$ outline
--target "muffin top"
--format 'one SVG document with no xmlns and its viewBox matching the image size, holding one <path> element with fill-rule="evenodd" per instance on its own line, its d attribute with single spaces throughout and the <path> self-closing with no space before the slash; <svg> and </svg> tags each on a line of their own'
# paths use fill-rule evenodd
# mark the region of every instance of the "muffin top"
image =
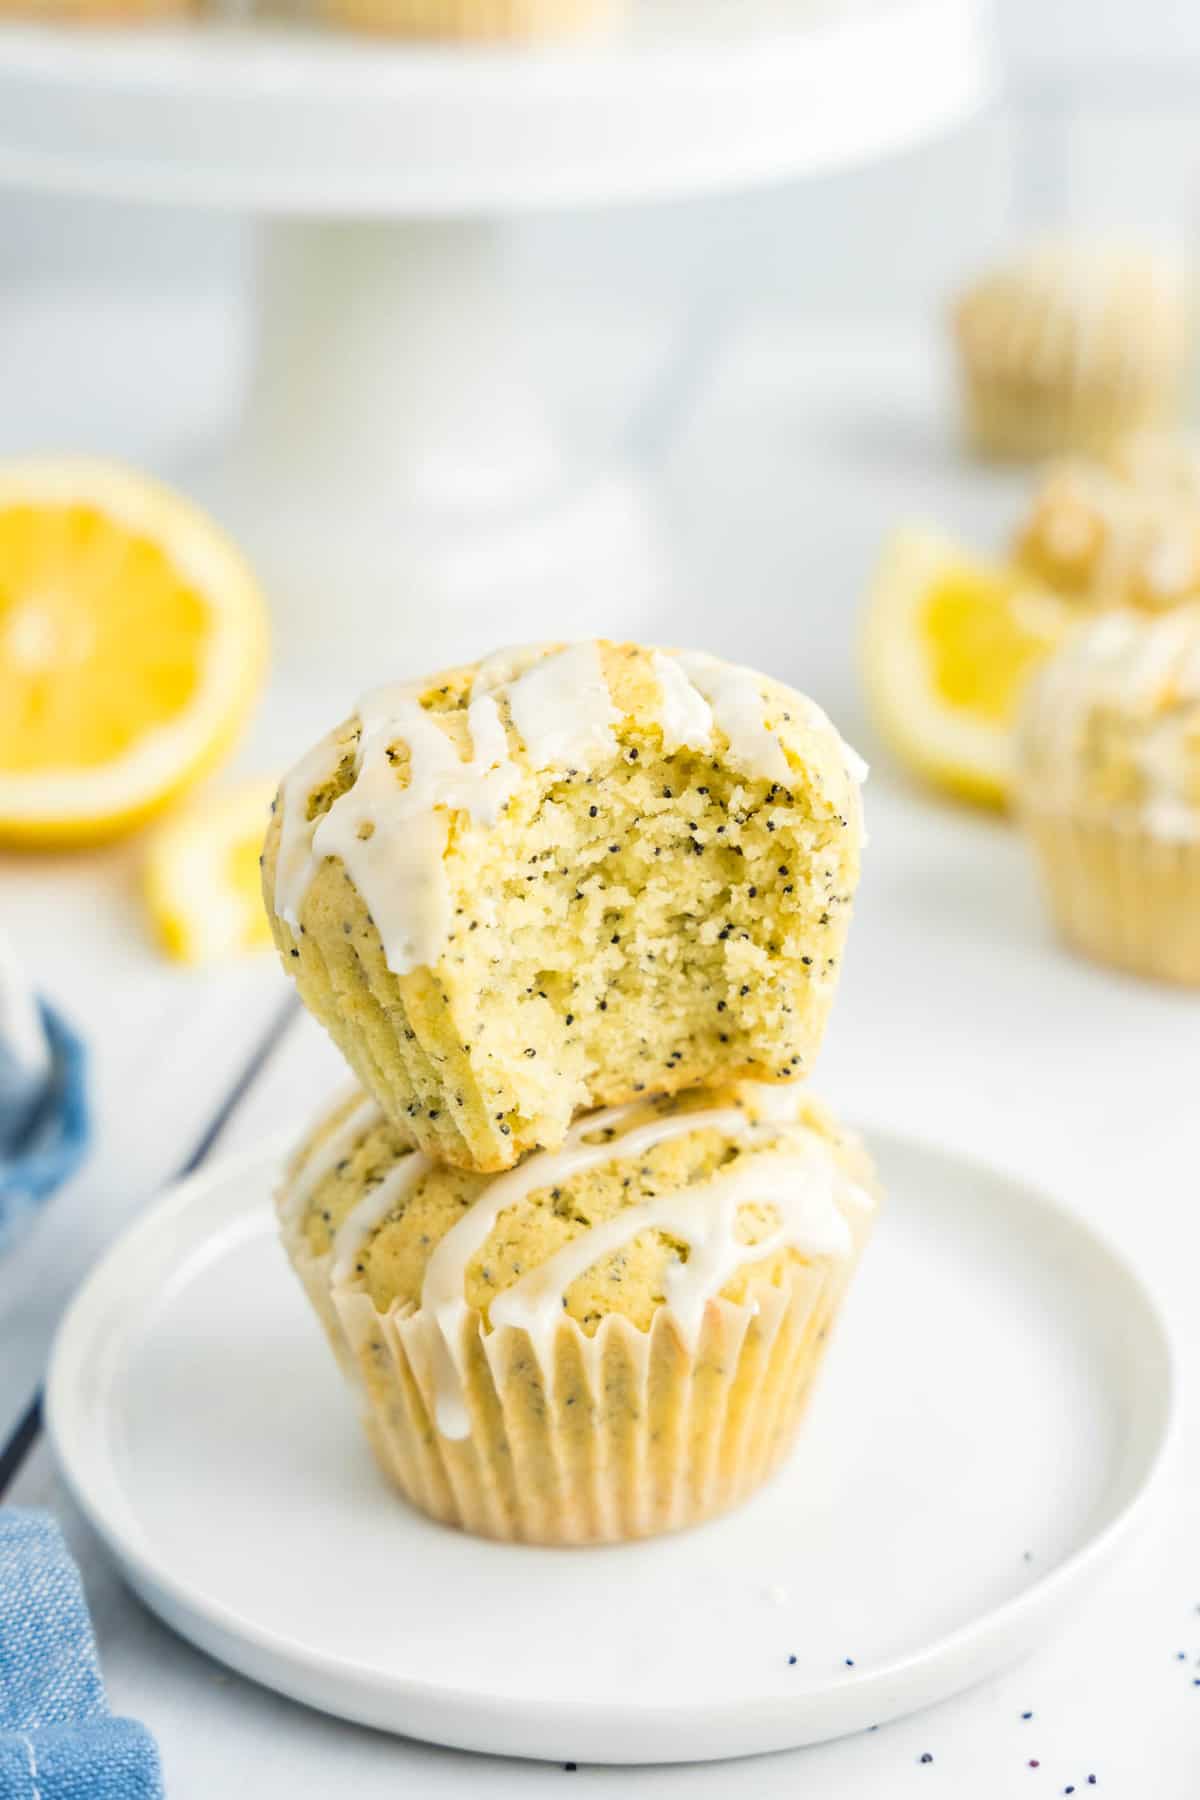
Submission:
<svg viewBox="0 0 1200 1800">
<path fill-rule="evenodd" d="M 1128 606 L 1157 613 L 1200 594 L 1200 503 L 1186 491 L 1186 463 L 1172 464 L 1165 454 L 1153 456 L 1148 445 L 1140 449 L 1129 448 L 1109 465 L 1081 459 L 1054 465 L 1046 474 L 1016 535 L 1013 552 L 1018 565 L 1062 594 L 1090 608 Z"/>
<path fill-rule="evenodd" d="M 325 1264 L 332 1289 L 361 1291 L 378 1312 L 423 1313 L 452 1337 L 454 1324 L 470 1311 L 488 1327 L 521 1326 L 538 1342 L 568 1317 L 589 1337 L 611 1316 L 647 1331 L 658 1309 L 669 1304 L 684 1335 L 698 1331 L 706 1303 L 716 1295 L 742 1302 L 781 1282 L 791 1262 L 851 1254 L 855 1215 L 874 1206 L 874 1175 L 865 1152 L 798 1083 L 783 1088 L 743 1082 L 596 1111 L 577 1119 L 561 1150 L 536 1152 L 500 1176 L 454 1170 L 418 1152 L 361 1093 L 339 1102 L 297 1151 L 276 1198 L 282 1226 L 294 1253 Z"/>
<path fill-rule="evenodd" d="M 646 743 L 658 753 L 717 751 L 748 780 L 782 789 L 801 779 L 821 796 L 830 824 L 860 836 L 858 785 L 866 770 L 815 703 L 782 684 L 699 652 L 662 651 L 631 644 L 587 641 L 539 645 L 500 652 L 480 663 L 367 693 L 354 716 L 330 733 L 285 778 L 265 849 L 267 906 L 293 930 L 299 930 L 306 896 L 324 861 L 336 857 L 368 907 L 393 975 L 436 964 L 451 940 L 453 903 L 445 868 L 534 789 L 541 794 L 558 779 L 577 786 L 574 800 L 585 806 L 581 780 L 617 762 L 636 762 Z M 659 796 L 646 792 L 647 812 Z"/>
<path fill-rule="evenodd" d="M 1135 361 L 1140 366 L 1174 363 L 1182 353 L 1186 326 L 1181 274 L 1170 260 L 1144 250 L 1113 245 L 1045 242 L 981 278 L 964 292 L 954 307 L 954 324 L 964 350 L 978 366 L 1050 380 L 1065 372 L 1115 373 Z"/>
<path fill-rule="evenodd" d="M 1192 604 L 1155 619 L 1126 611 L 1110 613 L 1081 628 L 1031 681 L 1017 731 L 1019 791 L 1025 805 L 1064 808 L 1118 825 L 1130 825 L 1167 839 L 1190 840 L 1200 835 L 1200 605 Z"/>
</svg>

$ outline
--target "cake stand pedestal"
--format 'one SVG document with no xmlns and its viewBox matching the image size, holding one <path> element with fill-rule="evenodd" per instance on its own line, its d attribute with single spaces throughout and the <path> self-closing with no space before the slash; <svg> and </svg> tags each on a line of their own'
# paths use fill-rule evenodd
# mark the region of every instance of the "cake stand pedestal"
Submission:
<svg viewBox="0 0 1200 1800">
<path fill-rule="evenodd" d="M 869 0 L 824 10 L 805 0 L 635 0 L 629 26 L 605 44 L 534 50 L 424 48 L 265 26 L 84 34 L 10 25 L 0 32 L 0 181 L 247 211 L 261 220 L 253 364 L 239 431 L 210 467 L 186 478 L 248 547 L 278 612 L 280 652 L 364 672 L 413 671 L 475 652 L 484 641 L 639 628 L 667 577 L 652 510 L 636 469 L 578 469 L 557 437 L 528 366 L 529 308 L 520 306 L 506 257 L 506 223 L 529 208 L 641 201 L 761 183 L 879 155 L 963 118 L 983 95 L 983 56 L 975 0 Z"/>
</svg>

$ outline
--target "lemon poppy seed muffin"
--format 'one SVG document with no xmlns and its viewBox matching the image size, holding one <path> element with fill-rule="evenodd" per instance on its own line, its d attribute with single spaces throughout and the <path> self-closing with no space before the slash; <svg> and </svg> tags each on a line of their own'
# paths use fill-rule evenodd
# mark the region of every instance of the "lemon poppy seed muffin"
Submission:
<svg viewBox="0 0 1200 1800">
<path fill-rule="evenodd" d="M 1182 462 L 1174 480 L 1166 466 L 1161 467 L 1161 480 L 1149 479 L 1148 455 L 1140 454 L 1135 462 L 1110 466 L 1082 461 L 1055 465 L 1047 472 L 1016 535 L 1013 554 L 1019 567 L 1088 611 L 1127 606 L 1150 612 L 1162 611 L 1200 595 L 1200 503 L 1184 491 Z"/>
<path fill-rule="evenodd" d="M 955 304 L 953 319 L 968 440 L 982 455 L 1033 461 L 1071 452 L 1104 453 L 1123 437 L 1160 425 L 1180 409 L 1188 346 L 1188 322 L 1184 285 L 1173 263 L 1145 251 L 1094 244 L 1051 243 L 1041 245 L 972 285 Z"/>
<path fill-rule="evenodd" d="M 591 641 L 526 649 L 368 697 L 284 781 L 264 846 L 264 898 L 284 965 L 369 1092 L 419 1147 L 458 1167 L 497 1172 L 533 1149 L 561 1144 L 576 1111 L 718 1079 L 791 1080 L 809 1073 L 836 986 L 858 872 L 861 827 L 857 761 L 817 706 L 782 684 L 706 656 Z"/>
<path fill-rule="evenodd" d="M 1200 606 L 1192 604 L 1156 618 L 1116 611 L 1081 629 L 1033 680 L 1017 735 L 1018 808 L 1039 859 L 1054 917 L 1066 939 L 1096 959 L 1151 976 L 1188 984 L 1200 984 Z"/>
<path fill-rule="evenodd" d="M 454 1170 L 415 1150 L 368 1097 L 339 1101 L 298 1152 L 277 1196 L 284 1244 L 345 1368 L 352 1372 L 376 1457 L 409 1500 L 437 1519 L 495 1538 L 561 1544 L 615 1541 L 690 1525 L 738 1503 L 770 1474 L 790 1445 L 876 1208 L 875 1178 L 865 1151 L 802 1088 L 743 1083 L 635 1102 L 580 1117 L 558 1152 L 536 1152 L 502 1176 Z"/>
</svg>

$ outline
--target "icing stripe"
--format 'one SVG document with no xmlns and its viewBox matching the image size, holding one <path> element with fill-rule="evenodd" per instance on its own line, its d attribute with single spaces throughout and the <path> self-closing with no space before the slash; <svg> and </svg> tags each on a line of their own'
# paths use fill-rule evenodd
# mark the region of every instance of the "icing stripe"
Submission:
<svg viewBox="0 0 1200 1800">
<path fill-rule="evenodd" d="M 793 778 L 784 749 L 765 721 L 759 678 L 751 671 L 722 663 L 700 652 L 678 652 L 674 658 L 690 682 L 710 705 L 714 722 L 728 740 L 730 761 L 748 776 L 787 786 Z"/>
<path fill-rule="evenodd" d="M 763 1155 L 707 1182 L 634 1205 L 575 1239 L 500 1295 L 490 1308 L 491 1323 L 526 1329 L 545 1361 L 565 1303 L 565 1290 L 600 1259 L 624 1247 L 643 1231 L 661 1231 L 683 1240 L 689 1246 L 689 1258 L 671 1263 L 666 1274 L 667 1297 L 690 1344 L 697 1338 L 707 1302 L 748 1262 L 760 1260 L 786 1246 L 814 1255 L 842 1256 L 852 1249 L 852 1234 L 834 1198 L 835 1169 L 831 1156 L 814 1151 L 807 1154 Z M 776 1208 L 780 1227 L 766 1239 L 751 1245 L 736 1235 L 740 1207 L 751 1203 Z"/>
<path fill-rule="evenodd" d="M 755 1121 L 739 1108 L 721 1108 L 658 1117 L 638 1126 L 629 1126 L 640 1102 L 591 1114 L 576 1122 L 559 1151 L 537 1153 L 491 1183 L 438 1244 L 426 1268 L 419 1308 L 432 1324 L 436 1422 L 445 1437 L 462 1439 L 469 1431 L 459 1354 L 463 1325 L 471 1311 L 465 1293 L 467 1269 L 506 1209 L 533 1193 L 618 1160 L 633 1160 L 662 1142 L 713 1127 L 732 1137 L 765 1143 L 777 1140 L 787 1124 L 780 1120 Z M 836 1246 L 821 1253 L 838 1254 L 849 1242 L 836 1197 L 843 1183 L 829 1150 L 815 1137 L 807 1155 L 758 1159 L 745 1170 L 746 1188 L 726 1177 L 724 1188 L 708 1183 L 662 1197 L 664 1228 L 686 1238 L 701 1253 L 695 1272 L 677 1288 L 684 1309 L 702 1306 L 743 1262 L 758 1260 L 783 1244 Z M 521 1324 L 535 1332 L 547 1311 L 556 1318 L 561 1314 L 561 1286 L 553 1291 L 553 1276 L 535 1271 L 527 1289 L 522 1282 L 492 1303 L 493 1320 Z M 591 1229 L 570 1247 L 570 1266 L 590 1267 L 610 1247 L 636 1235 L 644 1208 L 630 1207 L 608 1223 Z M 734 1253 L 737 1207 L 751 1197 L 775 1204 L 782 1212 L 781 1235 L 768 1246 L 740 1244 Z M 711 1287 L 712 1270 L 725 1270 Z M 716 1219 L 706 1217 L 716 1199 Z M 787 1162 L 786 1180 L 778 1166 Z"/>
<path fill-rule="evenodd" d="M 362 1098 L 337 1128 L 309 1154 L 288 1189 L 281 1194 L 278 1209 L 281 1225 L 291 1227 L 299 1224 L 309 1201 L 318 1186 L 357 1145 L 366 1134 L 382 1121 L 383 1115 L 377 1104 L 370 1098 Z"/>
<path fill-rule="evenodd" d="M 707 751 L 711 745 L 713 715 L 708 703 L 688 678 L 678 660 L 655 649 L 652 655 L 652 666 L 659 682 L 662 699 L 660 720 L 664 748 L 669 754 L 684 748 Z"/>
<path fill-rule="evenodd" d="M 463 762 L 453 741 L 407 688 L 375 690 L 359 704 L 361 724 L 355 780 L 317 823 L 313 836 L 314 853 L 339 857 L 379 931 L 387 967 L 399 976 L 437 960 L 448 934 L 451 904 L 443 862 L 451 810 L 464 809 L 477 824 L 493 825 L 519 781 L 519 772 L 507 756 L 507 738 L 495 699 L 487 694 L 471 701 L 468 712 L 473 756 Z M 409 782 L 401 788 L 392 759 L 396 745 L 407 747 Z"/>
<path fill-rule="evenodd" d="M 415 1151 L 407 1154 L 382 1181 L 372 1187 L 346 1216 L 335 1235 L 330 1280 L 333 1287 L 343 1286 L 354 1276 L 356 1260 L 370 1237 L 402 1200 L 435 1166 L 432 1159 L 424 1153 Z"/>
<path fill-rule="evenodd" d="M 579 642 L 532 665 L 506 689 L 511 719 L 525 747 L 530 765 L 538 769 L 590 769 L 616 748 L 613 728 L 620 720 L 607 684 L 595 641 Z"/>
</svg>

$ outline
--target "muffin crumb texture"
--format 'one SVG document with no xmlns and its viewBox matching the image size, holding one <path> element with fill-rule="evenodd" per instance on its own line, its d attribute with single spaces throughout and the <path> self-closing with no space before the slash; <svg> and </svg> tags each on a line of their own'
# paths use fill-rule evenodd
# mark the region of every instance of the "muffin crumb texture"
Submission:
<svg viewBox="0 0 1200 1800">
<path fill-rule="evenodd" d="M 786 1081 L 809 1073 L 837 982 L 857 875 L 861 832 L 856 761 L 816 706 L 789 688 L 710 658 L 594 643 L 536 648 L 366 698 L 358 715 L 317 746 L 285 782 L 264 849 L 264 892 L 284 966 L 388 1117 L 437 1158 L 466 1170 L 502 1170 L 531 1148 L 560 1144 L 579 1109 L 681 1090 L 718 1077 Z"/>
</svg>

